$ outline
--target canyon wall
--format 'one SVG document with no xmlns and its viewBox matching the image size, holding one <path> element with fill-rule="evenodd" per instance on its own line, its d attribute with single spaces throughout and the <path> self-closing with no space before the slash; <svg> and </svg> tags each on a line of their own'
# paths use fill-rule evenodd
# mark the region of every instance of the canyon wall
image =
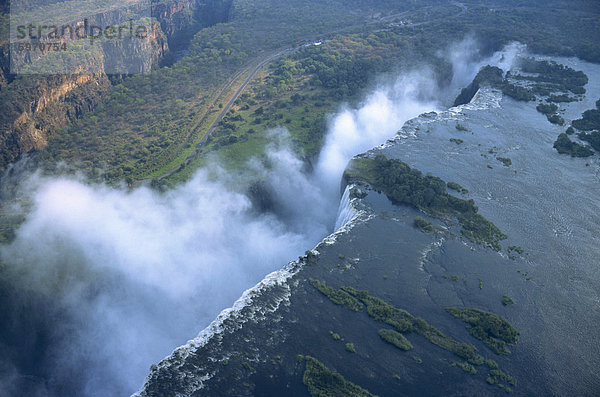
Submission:
<svg viewBox="0 0 600 397">
<path fill-rule="evenodd" d="M 73 120 L 89 111 L 108 97 L 111 90 L 111 82 L 116 82 L 127 76 L 117 76 L 110 79 L 104 71 L 109 69 L 106 59 L 91 57 L 85 63 L 80 65 L 77 73 L 58 75 L 15 75 L 10 73 L 10 57 L 8 32 L 5 26 L 1 32 L 0 43 L 0 101 L 2 108 L 0 115 L 0 172 L 24 153 L 45 148 L 50 136 Z M 152 5 L 152 19 L 150 32 L 145 39 L 132 41 L 128 43 L 114 42 L 104 49 L 112 54 L 141 54 L 137 72 L 160 66 L 159 63 L 170 55 L 169 49 L 185 47 L 193 35 L 202 28 L 217 23 L 227 21 L 231 0 L 211 0 L 207 1 L 195 0 L 158 1 Z M 87 17 L 87 23 L 99 26 L 106 26 L 127 20 L 127 15 L 143 12 L 137 2 L 129 5 Z M 88 74 L 85 70 L 93 70 L 99 72 Z M 84 21 L 72 21 L 75 25 Z"/>
</svg>

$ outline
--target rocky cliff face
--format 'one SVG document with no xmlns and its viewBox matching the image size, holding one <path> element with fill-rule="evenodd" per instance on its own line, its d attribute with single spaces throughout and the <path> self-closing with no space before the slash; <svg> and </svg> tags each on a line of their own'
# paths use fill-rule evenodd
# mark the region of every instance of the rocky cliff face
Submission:
<svg viewBox="0 0 600 397">
<path fill-rule="evenodd" d="M 71 121 L 92 109 L 105 98 L 111 90 L 111 84 L 105 73 L 40 76 L 42 75 L 16 76 L 10 74 L 10 59 L 8 38 L 4 37 L 0 39 L 0 99 L 3 107 L 0 116 L 0 171 L 22 154 L 34 150 L 41 150 L 46 146 L 48 137 Z M 144 54 L 138 71 L 147 70 L 158 65 L 160 61 L 168 55 L 170 46 L 179 46 L 186 36 L 190 37 L 202 27 L 225 21 L 231 1 L 214 0 L 202 3 L 198 0 L 175 0 L 159 2 L 153 6 L 152 15 L 156 20 L 152 24 L 151 32 L 145 40 L 138 40 L 128 45 L 119 43 L 106 50 L 113 54 Z M 133 3 L 129 8 L 114 10 L 88 17 L 88 23 L 100 26 L 107 26 L 123 19 L 124 13 L 135 13 L 137 5 Z M 88 61 L 95 64 L 80 65 L 82 69 L 105 70 L 105 66 L 99 58 Z"/>
</svg>

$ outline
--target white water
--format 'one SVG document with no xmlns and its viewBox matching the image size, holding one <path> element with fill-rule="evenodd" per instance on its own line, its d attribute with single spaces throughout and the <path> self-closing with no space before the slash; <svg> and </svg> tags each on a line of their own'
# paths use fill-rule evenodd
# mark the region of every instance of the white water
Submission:
<svg viewBox="0 0 600 397">
<path fill-rule="evenodd" d="M 351 204 L 350 195 L 350 186 L 346 186 L 345 190 L 341 199 L 339 207 L 334 230 L 337 231 L 355 216 L 357 212 L 353 205 Z"/>
<path fill-rule="evenodd" d="M 203 344 L 223 331 L 223 320 L 238 316 L 261 290 L 284 284 L 294 274 L 291 267 L 270 273 L 323 238 L 335 221 L 335 229 L 342 233 L 359 214 L 353 207 L 348 187 L 339 201 L 339 182 L 350 158 L 392 138 L 406 121 L 422 113 L 437 109 L 439 92 L 428 69 L 422 68 L 376 89 L 358 108 L 343 106 L 332 121 L 314 173 L 310 176 L 302 172 L 302 164 L 283 143 L 269 149 L 267 157 L 274 167 L 264 171 L 256 163 L 248 166 L 263 174 L 273 190 L 283 216 L 252 213 L 249 198 L 229 188 L 236 183 L 231 176 L 223 175 L 214 183 L 202 170 L 188 183 L 163 196 L 144 188 L 132 192 L 100 186 L 91 186 L 79 180 L 35 179 L 31 181 L 34 209 L 18 233 L 14 245 L 0 251 L 4 262 L 22 270 L 18 283 L 50 295 L 73 316 L 75 324 L 56 324 L 57 332 L 65 334 L 65 342 L 49 350 L 56 369 L 56 382 L 73 377 L 88 377 L 82 395 L 90 396 L 119 395 L 136 390 L 152 362 L 158 361 L 199 329 L 204 329 L 197 338 L 173 354 L 178 356 Z M 230 309 L 226 309 L 211 323 L 213 318 L 252 285 Z M 335 233 L 322 240 L 327 244 L 335 239 Z M 267 277 L 256 285 L 262 276 L 268 273 Z M 332 219 L 337 206 L 337 218 Z"/>
</svg>

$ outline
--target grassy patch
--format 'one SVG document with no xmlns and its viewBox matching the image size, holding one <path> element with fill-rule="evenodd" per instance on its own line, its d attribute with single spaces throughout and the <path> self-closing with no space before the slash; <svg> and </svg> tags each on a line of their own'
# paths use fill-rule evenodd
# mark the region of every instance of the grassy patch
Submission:
<svg viewBox="0 0 600 397">
<path fill-rule="evenodd" d="M 450 366 L 462 368 L 461 369 L 464 371 L 468 373 L 473 375 L 478 373 L 476 372 L 478 372 L 474 366 L 466 362 L 453 362 Z"/>
<path fill-rule="evenodd" d="M 366 390 L 348 381 L 340 374 L 332 371 L 316 359 L 310 356 L 304 356 L 306 366 L 303 378 L 303 382 L 308 388 L 310 395 L 314 397 L 330 397 L 334 396 L 357 397 L 375 397 Z"/>
<path fill-rule="evenodd" d="M 345 348 L 347 351 L 352 353 L 356 353 L 355 347 L 353 343 L 346 343 Z"/>
<path fill-rule="evenodd" d="M 506 295 L 505 294 L 502 298 L 501 303 L 505 306 L 514 305 L 515 303 L 513 299 Z"/>
<path fill-rule="evenodd" d="M 414 221 L 414 225 L 420 229 L 423 233 L 428 233 L 433 231 L 434 229 L 433 224 L 422 217 L 417 216 L 419 217 L 415 217 Z"/>
<path fill-rule="evenodd" d="M 470 325 L 467 328 L 470 334 L 484 343 L 496 354 L 507 354 L 511 353 L 505 348 L 509 344 L 513 344 L 517 343 L 519 333 L 508 321 L 501 317 L 494 314 L 477 309 L 449 307 L 445 310 L 453 316 L 460 319 Z"/>
<path fill-rule="evenodd" d="M 475 371 L 475 366 L 487 365 L 493 372 L 498 369 L 497 363 L 478 354 L 476 348 L 472 345 L 460 342 L 447 336 L 438 329 L 428 324 L 424 319 L 412 316 L 409 312 L 391 305 L 380 299 L 369 295 L 368 291 L 360 290 L 350 287 L 342 287 L 339 291 L 346 292 L 363 303 L 366 307 L 368 315 L 376 321 L 380 321 L 395 328 L 393 329 L 381 329 L 377 332 L 382 339 L 403 350 L 410 350 L 413 346 L 402 333 L 413 332 L 420 335 L 433 344 L 454 354 L 467 362 L 459 365 L 468 372 L 472 371 L 467 365 L 471 365 Z M 493 340 L 495 347 L 501 343 L 503 348 L 506 343 L 516 343 L 518 333 L 506 321 L 495 315 L 475 309 L 467 309 L 447 308 L 446 310 L 468 322 L 472 321 L 472 325 L 469 330 L 471 335 L 488 343 Z M 354 346 L 350 343 L 345 345 L 347 350 L 352 351 Z M 418 363 L 422 361 L 415 358 Z"/>
<path fill-rule="evenodd" d="M 355 311 L 359 311 L 363 308 L 363 304 L 355 298 L 346 292 L 342 290 L 338 290 L 334 288 L 328 286 L 323 282 L 317 281 L 319 280 L 309 279 L 310 284 L 331 300 L 334 304 L 345 306 L 351 310 Z"/>
<path fill-rule="evenodd" d="M 572 142 L 566 133 L 561 133 L 558 137 L 553 146 L 560 154 L 568 154 L 572 157 L 589 157 L 594 155 L 594 151 L 588 146 L 576 142 Z"/>
<path fill-rule="evenodd" d="M 506 167 L 508 167 L 512 165 L 512 160 L 510 158 L 504 157 L 496 157 L 497 160 L 501 162 Z"/>
<path fill-rule="evenodd" d="M 374 158 L 362 158 L 353 160 L 345 173 L 346 180 L 360 180 L 368 182 L 374 189 L 382 191 L 391 200 L 394 205 L 407 205 L 425 211 L 428 215 L 441 218 L 450 215 L 456 216 L 462 227 L 461 233 L 472 241 L 487 245 L 496 250 L 502 249 L 499 242 L 507 237 L 492 223 L 479 214 L 473 200 L 464 200 L 448 194 L 446 190 L 447 184 L 440 178 L 429 175 L 423 175 L 420 171 L 411 168 L 405 163 L 396 159 L 388 159 L 382 155 L 378 155 Z"/>
<path fill-rule="evenodd" d="M 378 332 L 379 336 L 385 341 L 393 345 L 402 350 L 407 351 L 413 349 L 413 345 L 400 333 L 393 330 L 387 329 L 380 329 Z"/>
<path fill-rule="evenodd" d="M 464 194 L 468 193 L 468 189 L 464 188 L 459 184 L 455 182 L 447 182 L 447 186 L 448 188 L 459 192 Z"/>
<path fill-rule="evenodd" d="M 520 246 L 510 246 L 509 245 L 508 250 L 509 253 L 514 252 L 518 253 L 519 255 L 523 255 L 524 251 L 524 249 Z"/>
</svg>

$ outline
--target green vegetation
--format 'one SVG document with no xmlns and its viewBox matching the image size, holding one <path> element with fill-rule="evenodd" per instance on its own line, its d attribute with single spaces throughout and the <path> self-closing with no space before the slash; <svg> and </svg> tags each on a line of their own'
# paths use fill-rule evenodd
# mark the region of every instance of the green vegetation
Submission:
<svg viewBox="0 0 600 397">
<path fill-rule="evenodd" d="M 461 233 L 473 242 L 487 245 L 496 250 L 502 249 L 499 242 L 507 237 L 493 224 L 477 213 L 478 209 L 472 200 L 463 200 L 445 193 L 447 184 L 441 179 L 430 175 L 425 176 L 419 171 L 411 168 L 405 163 L 396 159 L 388 159 L 379 153 L 374 159 L 366 158 L 354 159 L 344 174 L 347 180 L 356 179 L 366 181 L 375 189 L 384 192 L 394 205 L 408 205 L 424 211 L 431 216 L 441 218 L 448 215 L 456 216 L 462 226 Z"/>
<path fill-rule="evenodd" d="M 491 359 L 485 359 L 485 361 L 484 362 L 486 366 L 491 369 L 498 369 L 498 365 L 497 362 Z"/>
<path fill-rule="evenodd" d="M 504 157 L 496 157 L 497 160 L 501 162 L 502 162 L 505 167 L 510 167 L 512 164 L 512 160 L 510 158 Z"/>
<path fill-rule="evenodd" d="M 496 251 L 501 251 L 501 246 L 498 241 L 508 238 L 492 223 L 479 214 L 470 213 L 466 215 L 460 215 L 458 219 L 462 226 L 461 233 L 471 241 L 481 244 L 486 244 Z"/>
<path fill-rule="evenodd" d="M 393 345 L 402 350 L 407 351 L 413 349 L 413 345 L 400 333 L 390 329 L 380 329 L 378 332 L 379 336 L 385 341 Z"/>
<path fill-rule="evenodd" d="M 587 110 L 583 113 L 582 118 L 573 121 L 571 126 L 567 129 L 567 133 L 575 133 L 574 127 L 584 132 L 578 134 L 579 139 L 588 142 L 592 148 L 599 152 L 600 152 L 600 99 L 596 103 L 596 109 L 591 109 Z M 593 152 L 587 147 L 573 142 L 567 141 L 559 136 L 560 143 L 557 139 L 556 145 L 560 146 L 559 152 L 563 151 L 577 157 L 584 157 L 591 156 Z"/>
<path fill-rule="evenodd" d="M 577 136 L 582 140 L 588 142 L 596 151 L 600 152 L 600 131 L 593 131 L 590 133 L 581 133 Z"/>
<path fill-rule="evenodd" d="M 559 125 L 564 125 L 564 119 L 557 114 L 558 106 L 552 103 L 551 104 L 547 104 L 539 103 L 536 108 L 539 112 L 545 114 L 549 122 Z"/>
<path fill-rule="evenodd" d="M 586 110 L 583 114 L 581 119 L 573 120 L 572 125 L 573 127 L 583 131 L 600 130 L 600 109 L 589 109 L 591 110 Z"/>
<path fill-rule="evenodd" d="M 450 138 L 449 141 L 457 144 L 462 144 L 464 141 L 462 139 L 456 138 Z"/>
<path fill-rule="evenodd" d="M 330 331 L 330 334 L 335 341 L 340 341 L 342 339 L 340 335 L 339 334 L 332 331 Z"/>
<path fill-rule="evenodd" d="M 515 303 L 513 299 L 506 295 L 505 294 L 502 298 L 502 302 L 501 300 L 502 305 L 506 306 L 510 305 L 514 305 L 514 303 Z"/>
<path fill-rule="evenodd" d="M 575 94 L 580 95 L 585 93 L 584 87 L 588 81 L 588 77 L 581 71 L 577 71 L 567 66 L 559 64 L 553 61 L 549 62 L 544 60 L 536 60 L 532 58 L 522 58 L 520 61 L 520 67 L 523 72 L 537 74 L 536 76 L 518 76 L 529 81 L 547 83 L 549 88 L 553 91 L 570 91 Z M 512 77 L 518 77 L 513 75 Z"/>
<path fill-rule="evenodd" d="M 511 353 L 506 349 L 506 344 L 513 344 L 517 343 L 519 333 L 508 321 L 497 315 L 477 309 L 449 307 L 445 310 L 453 316 L 460 319 L 469 324 L 467 328 L 470 334 L 484 343 L 496 354 L 507 354 Z"/>
<path fill-rule="evenodd" d="M 536 99 L 536 94 L 543 96 L 550 96 L 548 102 L 561 102 L 577 100 L 561 92 L 569 91 L 577 95 L 585 94 L 585 90 L 583 86 L 587 83 L 588 79 L 584 73 L 554 62 L 538 61 L 532 58 L 522 58 L 519 63 L 522 71 L 528 73 L 528 75 L 517 74 L 508 72 L 504 79 L 502 70 L 496 67 L 488 66 L 483 67 L 470 85 L 464 89 L 455 101 L 455 105 L 466 103 L 470 100 L 482 84 L 488 84 L 497 89 L 501 90 L 503 94 L 520 101 L 532 101 Z M 551 123 L 563 125 L 565 121 L 555 113 L 558 108 L 555 104 L 546 104 L 540 103 L 537 107 L 538 111 L 545 114 Z M 513 81 L 526 81 L 528 86 L 517 85 Z M 561 93 L 555 96 L 555 92 Z"/>
<path fill-rule="evenodd" d="M 424 219 L 423 217 L 417 216 L 414 220 L 414 224 L 424 233 L 428 233 L 433 231 L 434 227 L 432 223 Z"/>
<path fill-rule="evenodd" d="M 521 246 L 510 246 L 509 245 L 508 250 L 509 253 L 514 251 L 523 256 L 524 250 Z"/>
<path fill-rule="evenodd" d="M 548 120 L 550 123 L 562 126 L 565 122 L 563 118 L 560 116 L 556 114 L 552 114 L 554 115 L 548 115 L 546 116 Z"/>
<path fill-rule="evenodd" d="M 355 298 L 343 290 L 337 290 L 333 288 L 328 286 L 323 282 L 317 281 L 319 280 L 310 279 L 309 282 L 314 287 L 331 300 L 334 304 L 345 306 L 351 310 L 355 311 L 359 311 L 363 308 L 363 304 L 361 303 Z"/>
<path fill-rule="evenodd" d="M 509 393 L 513 390 L 511 388 L 499 382 L 506 382 L 514 387 L 517 383 L 515 378 L 505 373 L 498 369 L 491 369 L 488 377 L 486 380 L 486 382 L 491 385 L 497 384 L 495 385 Z"/>
<path fill-rule="evenodd" d="M 377 332 L 382 339 L 403 350 L 408 350 L 414 347 L 406 338 L 403 333 L 413 332 L 422 336 L 431 343 L 454 354 L 468 363 L 476 371 L 474 366 L 486 365 L 494 371 L 498 368 L 497 363 L 478 354 L 475 347 L 469 344 L 461 343 L 445 335 L 438 329 L 428 324 L 424 319 L 415 317 L 405 310 L 397 308 L 376 297 L 369 295 L 368 291 L 360 290 L 350 287 L 342 287 L 339 291 L 345 292 L 359 300 L 366 306 L 367 314 L 376 321 L 380 321 L 393 327 L 396 330 L 386 329 L 381 329 Z M 470 323 L 469 332 L 475 337 L 496 348 L 500 345 L 503 349 L 507 343 L 517 343 L 518 332 L 503 319 L 493 314 L 474 309 L 468 309 L 446 308 L 448 312 Z M 471 372 L 471 368 L 462 364 L 456 364 L 468 372 Z M 422 361 L 415 358 L 418 363 Z"/>
<path fill-rule="evenodd" d="M 578 101 L 578 99 L 574 97 L 572 97 L 567 94 L 551 94 L 547 99 L 548 102 L 555 103 L 563 103 L 574 102 Z"/>
<path fill-rule="evenodd" d="M 491 12 L 487 3 L 476 1 L 463 13 L 458 14 L 456 5 L 432 4 L 428 1 L 397 2 L 382 0 L 367 4 L 359 1 L 329 1 L 319 5 L 319 17 L 315 16 L 313 3 L 306 0 L 292 0 L 284 4 L 271 0 L 259 2 L 238 1 L 233 4 L 231 21 L 203 29 L 194 36 L 187 56 L 168 67 L 153 70 L 150 75 L 133 77 L 117 81 L 97 107 L 54 135 L 47 150 L 41 156 L 50 165 L 64 159 L 94 177 L 111 181 L 155 178 L 182 163 L 202 140 L 232 90 L 221 91 L 236 73 L 242 72 L 242 80 L 265 56 L 318 36 L 331 40 L 318 47 L 308 46 L 278 59 L 271 68 L 260 73 L 248 89 L 249 97 L 241 98 L 214 131 L 188 166 L 169 177 L 173 181 L 189 178 L 196 168 L 205 164 L 207 152 L 217 152 L 226 166 L 241 167 L 247 158 L 261 154 L 268 141 L 265 133 L 269 126 L 288 125 L 297 151 L 312 156 L 321 144 L 325 115 L 342 100 L 356 98 L 374 74 L 426 62 L 432 65 L 441 81 L 449 81 L 451 70 L 449 63 L 439 56 L 440 50 L 471 32 L 477 33 L 487 52 L 499 49 L 502 45 L 515 40 L 526 43 L 533 52 L 578 57 L 593 61 L 600 60 L 599 44 L 594 40 L 600 29 L 594 14 L 583 18 L 576 10 L 590 11 L 589 1 L 577 0 L 566 7 L 563 3 L 534 1 L 523 7 L 513 0 Z M 406 12 L 414 26 L 393 25 L 386 19 L 364 21 L 376 12 L 386 15 Z M 263 115 L 253 114 L 260 105 L 266 110 Z M 11 91 L 16 99 L 23 89 L 15 89 Z M 15 82 L 26 85 L 25 79 L 17 78 Z M 11 103 L 14 98 L 10 97 L 2 103 Z M 507 92 L 520 89 L 508 87 Z"/>
<path fill-rule="evenodd" d="M 447 185 L 447 187 L 453 190 L 457 191 L 461 193 L 466 194 L 468 193 L 468 189 L 464 188 L 459 184 L 455 182 L 448 182 Z"/>
<path fill-rule="evenodd" d="M 346 343 L 345 345 L 345 349 L 349 352 L 354 353 L 356 353 L 356 351 L 353 343 Z"/>
<path fill-rule="evenodd" d="M 458 131 L 468 131 L 468 128 L 461 124 L 459 124 L 457 123 L 455 127 Z"/>
<path fill-rule="evenodd" d="M 367 291 L 362 291 L 354 289 L 350 287 L 343 287 L 343 289 L 359 299 L 366 305 L 368 315 L 377 320 L 392 326 L 399 332 L 414 332 L 424 337 L 430 342 L 444 349 L 452 352 L 458 356 L 476 365 L 480 365 L 484 363 L 484 358 L 476 353 L 475 349 L 472 345 L 462 344 L 444 334 L 436 328 L 431 326 L 423 319 L 414 317 L 409 313 L 404 310 L 400 309 L 388 304 L 381 299 L 370 296 Z"/>
<path fill-rule="evenodd" d="M 509 81 L 504 81 L 500 88 L 502 93 L 516 100 L 521 101 L 534 101 L 536 98 L 534 94 L 528 89 L 524 87 L 507 82 Z"/>
<path fill-rule="evenodd" d="M 476 374 L 477 374 L 478 371 L 476 370 L 474 366 L 466 362 L 453 362 L 451 365 L 451 366 L 460 368 L 464 371 L 473 375 Z"/>
<path fill-rule="evenodd" d="M 558 106 L 555 104 L 547 104 L 541 103 L 536 106 L 536 110 L 541 113 L 545 115 L 548 115 L 553 114 L 558 110 Z"/>
<path fill-rule="evenodd" d="M 242 366 L 247 370 L 251 372 L 255 372 L 255 370 L 248 362 L 244 361 L 243 363 L 242 361 Z"/>
<path fill-rule="evenodd" d="M 586 146 L 576 142 L 571 141 L 566 133 L 561 133 L 558 137 L 553 146 L 560 154 L 568 154 L 572 157 L 588 157 L 594 155 L 593 150 Z"/>
<path fill-rule="evenodd" d="M 396 328 L 400 332 L 407 332 L 413 330 L 413 323 L 414 317 L 404 310 L 398 309 L 378 298 L 370 296 L 367 291 L 362 291 L 356 290 L 350 287 L 342 287 L 342 290 L 361 300 L 366 306 L 368 315 L 378 321 L 381 321 Z"/>
<path fill-rule="evenodd" d="M 348 381 L 340 374 L 332 371 L 316 359 L 310 356 L 304 356 L 306 366 L 303 378 L 303 382 L 308 388 L 310 395 L 314 397 L 335 397 L 340 396 L 349 397 L 375 397 L 364 389 Z"/>
</svg>

